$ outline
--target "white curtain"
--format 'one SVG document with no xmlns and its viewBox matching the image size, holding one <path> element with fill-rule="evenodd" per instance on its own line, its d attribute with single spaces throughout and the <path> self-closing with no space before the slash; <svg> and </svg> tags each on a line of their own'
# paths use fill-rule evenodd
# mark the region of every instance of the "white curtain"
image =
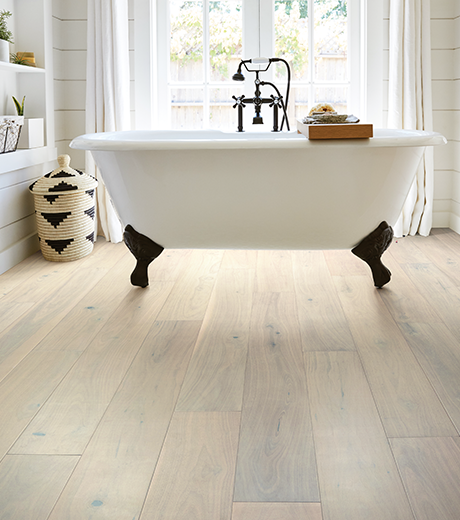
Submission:
<svg viewBox="0 0 460 520">
<path fill-rule="evenodd" d="M 430 12 L 430 0 L 390 0 L 389 81 L 389 108 L 388 127 L 432 131 L 431 59 Z M 421 162 L 401 215 L 394 229 L 396 236 L 414 235 L 418 233 L 425 236 L 429 234 L 432 224 L 433 186 L 433 148 L 428 147 Z"/>
<path fill-rule="evenodd" d="M 126 130 L 130 129 L 129 80 L 128 8 L 127 0 L 88 0 L 87 43 L 86 115 L 86 133 Z M 115 212 L 100 174 L 89 152 L 86 152 L 86 172 L 98 178 L 97 198 L 98 234 L 113 242 L 120 242 L 123 236 L 122 227 Z"/>
</svg>

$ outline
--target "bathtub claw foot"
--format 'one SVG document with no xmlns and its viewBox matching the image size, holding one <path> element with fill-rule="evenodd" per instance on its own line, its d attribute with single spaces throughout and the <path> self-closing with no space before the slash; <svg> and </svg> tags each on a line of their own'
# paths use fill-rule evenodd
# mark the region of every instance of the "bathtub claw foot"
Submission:
<svg viewBox="0 0 460 520">
<path fill-rule="evenodd" d="M 135 268 L 131 274 L 131 285 L 138 286 L 144 288 L 148 286 L 149 282 L 148 277 L 148 267 L 151 262 L 161 254 L 164 248 L 147 237 L 137 232 L 130 224 L 125 227 L 123 238 L 126 245 L 136 259 L 137 261 Z"/>
<path fill-rule="evenodd" d="M 377 228 L 360 242 L 351 252 L 367 263 L 371 269 L 375 287 L 380 288 L 391 280 L 391 272 L 385 267 L 381 261 L 381 257 L 384 252 L 390 245 L 393 238 L 393 229 L 389 226 L 387 222 L 383 221 Z"/>
</svg>

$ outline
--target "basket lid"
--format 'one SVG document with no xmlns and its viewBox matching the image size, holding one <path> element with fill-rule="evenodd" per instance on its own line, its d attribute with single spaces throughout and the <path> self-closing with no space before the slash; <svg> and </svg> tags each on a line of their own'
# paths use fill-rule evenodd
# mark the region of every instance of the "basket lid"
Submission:
<svg viewBox="0 0 460 520">
<path fill-rule="evenodd" d="M 29 190 L 36 194 L 71 192 L 94 189 L 98 185 L 98 181 L 92 176 L 70 167 L 70 159 L 69 155 L 60 155 L 58 158 L 59 167 L 39 179 L 29 186 Z"/>
</svg>

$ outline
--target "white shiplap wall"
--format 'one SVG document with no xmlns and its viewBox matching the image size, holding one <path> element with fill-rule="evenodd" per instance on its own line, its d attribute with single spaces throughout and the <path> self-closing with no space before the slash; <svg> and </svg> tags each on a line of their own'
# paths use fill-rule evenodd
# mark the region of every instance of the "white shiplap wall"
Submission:
<svg viewBox="0 0 460 520">
<path fill-rule="evenodd" d="M 85 159 L 84 152 L 70 149 L 68 145 L 73 138 L 85 132 L 86 68 L 86 59 L 87 37 L 86 27 L 87 17 L 87 0 L 53 0 L 55 83 L 56 101 L 56 140 L 59 153 L 68 153 L 72 159 L 71 165 L 78 169 L 85 169 Z M 134 63 L 133 56 L 133 0 L 129 0 L 130 48 L 131 78 L 135 77 L 132 68 Z M 131 98 L 131 107 L 135 106 Z M 135 89 L 131 88 L 131 93 Z"/>
<path fill-rule="evenodd" d="M 460 0 L 431 0 L 431 11 L 434 129 L 444 134 L 449 141 L 448 145 L 435 149 L 435 182 L 434 227 L 450 226 L 460 233 Z M 56 138 L 59 153 L 69 153 L 73 160 L 73 167 L 84 168 L 84 153 L 68 149 L 68 145 L 74 137 L 85 132 L 85 114 L 86 40 L 86 0 L 53 0 L 56 110 Z M 382 43 L 383 53 L 384 80 L 383 91 L 383 120 L 386 125 L 388 110 L 388 66 L 389 0 L 384 0 L 384 39 Z M 134 59 L 133 28 L 133 0 L 129 0 L 131 77 L 134 78 L 133 69 Z M 132 87 L 131 107 L 134 107 Z"/>
<path fill-rule="evenodd" d="M 72 158 L 71 166 L 78 169 L 84 168 L 85 163 L 84 152 L 72 150 L 68 147 L 71 140 L 78 135 L 85 133 L 86 65 L 86 29 L 87 7 L 86 0 L 53 0 L 53 38 L 54 60 L 55 118 L 55 131 L 58 154 L 69 154 Z"/>
<path fill-rule="evenodd" d="M 455 14 L 459 7 L 460 2 L 456 0 L 436 0 L 431 2 L 432 63 L 433 117 L 434 130 L 443 133 L 448 140 L 447 146 L 435 148 L 435 190 L 434 213 L 434 225 L 438 227 L 448 226 L 460 233 L 460 193 L 458 189 L 455 197 L 454 181 L 458 174 L 459 167 L 458 162 L 460 142 L 460 127 L 459 123 L 460 109 L 458 92 L 460 92 L 459 82 L 455 80 L 454 61 L 460 56 L 454 52 L 459 46 L 458 39 L 459 13 Z"/>
</svg>

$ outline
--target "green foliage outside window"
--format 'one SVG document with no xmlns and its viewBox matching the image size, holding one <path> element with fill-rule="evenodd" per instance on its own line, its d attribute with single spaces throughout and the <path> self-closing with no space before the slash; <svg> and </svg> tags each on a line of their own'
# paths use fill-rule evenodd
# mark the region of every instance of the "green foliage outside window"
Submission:
<svg viewBox="0 0 460 520">
<path fill-rule="evenodd" d="M 308 0 L 275 0 L 275 56 L 285 58 L 291 65 L 295 77 L 299 78 L 303 76 L 308 65 Z M 241 4 L 227 0 L 210 1 L 210 28 L 209 43 L 211 68 L 223 76 L 227 76 L 230 59 L 241 56 L 242 43 L 241 32 Z M 203 5 L 201 1 L 175 0 L 171 5 L 171 61 L 179 61 L 183 66 L 190 62 L 197 62 L 203 60 L 203 30 L 202 13 Z M 347 40 L 346 31 L 347 0 L 315 0 L 315 54 L 346 55 Z"/>
</svg>

